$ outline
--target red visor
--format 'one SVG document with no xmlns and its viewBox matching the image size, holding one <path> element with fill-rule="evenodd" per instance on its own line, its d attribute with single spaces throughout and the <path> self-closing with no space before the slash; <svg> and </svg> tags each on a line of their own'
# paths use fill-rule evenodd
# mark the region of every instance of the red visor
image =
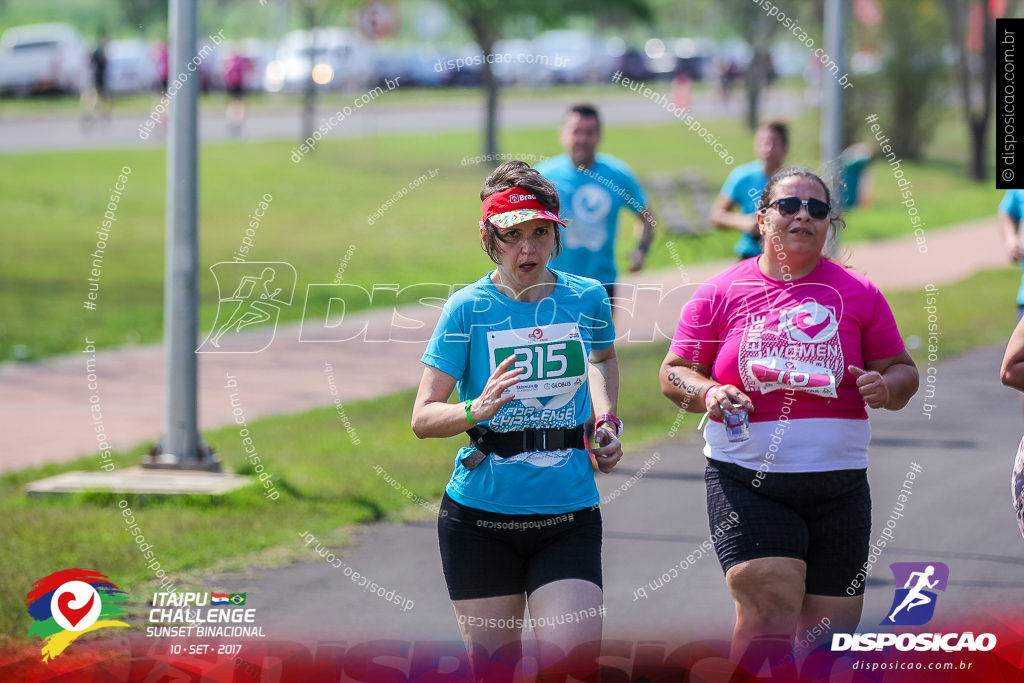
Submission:
<svg viewBox="0 0 1024 683">
<path fill-rule="evenodd" d="M 482 222 L 490 221 L 498 229 L 509 228 L 528 220 L 539 219 L 550 220 L 564 226 L 564 222 L 554 213 L 543 206 L 532 192 L 520 187 L 514 187 L 491 195 L 484 200 L 482 210 Z"/>
</svg>

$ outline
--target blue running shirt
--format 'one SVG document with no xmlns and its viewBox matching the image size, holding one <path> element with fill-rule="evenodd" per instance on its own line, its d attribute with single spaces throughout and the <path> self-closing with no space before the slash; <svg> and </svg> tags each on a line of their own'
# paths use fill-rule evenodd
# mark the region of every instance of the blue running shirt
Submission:
<svg viewBox="0 0 1024 683">
<path fill-rule="evenodd" d="M 421 362 L 456 378 L 459 400 L 478 397 L 497 364 L 513 353 L 518 357 L 513 367 L 526 367 L 526 374 L 514 388 L 516 398 L 502 407 L 496 415 L 480 424 L 501 433 L 532 428 L 574 428 L 591 418 L 591 404 L 587 376 L 589 351 L 606 349 L 613 344 L 614 334 L 610 304 L 604 287 L 594 280 L 552 270 L 557 279 L 552 295 L 538 302 L 520 302 L 504 296 L 491 281 L 490 274 L 453 294 L 447 301 Z M 454 501 L 472 508 L 506 514 L 558 514 L 597 505 L 599 498 L 588 453 L 582 449 L 523 452 L 507 459 L 491 455 L 472 471 L 460 464 L 474 449 L 466 445 L 459 449 L 446 491 Z"/>
</svg>

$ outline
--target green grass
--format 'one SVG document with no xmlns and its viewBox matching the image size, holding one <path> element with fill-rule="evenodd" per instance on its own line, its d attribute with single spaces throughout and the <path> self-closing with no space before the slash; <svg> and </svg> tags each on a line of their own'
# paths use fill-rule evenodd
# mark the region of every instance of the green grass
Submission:
<svg viewBox="0 0 1024 683">
<path fill-rule="evenodd" d="M 248 260 L 290 262 L 299 273 L 294 302 L 282 310 L 282 320 L 300 320 L 308 283 L 331 283 L 347 249 L 355 247 L 343 281 L 369 288 L 375 283 L 472 282 L 489 264 L 477 245 L 478 191 L 488 168 L 462 161 L 480 154 L 478 131 L 419 136 L 325 139 L 315 153 L 296 164 L 289 159 L 293 145 L 282 142 L 207 145 L 202 149 L 200 173 L 200 249 L 201 331 L 205 334 L 216 316 L 217 290 L 208 266 L 231 258 L 245 234 L 250 215 L 265 192 L 274 198 L 255 235 Z M 100 347 L 158 341 L 162 336 L 165 164 L 162 150 L 128 149 L 8 156 L 0 168 L 0 198 L 6 210 L 0 231 L 6 246 L 0 258 L 0 359 L 32 360 L 79 350 L 87 335 Z M 963 164 L 947 156 L 963 144 L 962 126 L 954 120 L 941 131 L 943 153 L 930 162 L 903 164 L 928 229 L 993 213 L 1001 193 L 963 180 Z M 615 127 L 608 125 L 601 148 L 628 161 L 642 177 L 697 166 L 716 189 L 729 171 L 712 150 L 680 126 Z M 848 214 L 847 242 L 908 233 L 912 230 L 895 185 L 883 164 L 875 163 L 875 204 Z M 672 240 L 685 264 L 730 256 L 735 237 L 723 231 L 684 239 L 658 231 L 647 267 L 672 267 L 667 241 Z M 132 170 L 106 243 L 96 310 L 84 310 L 98 228 L 119 170 L 125 165 Z M 560 153 L 553 129 L 504 131 L 500 147 L 505 152 L 546 156 Z M 714 131 L 741 162 L 750 156 L 750 136 L 738 121 L 714 121 Z M 789 160 L 813 165 L 817 154 L 817 135 L 795 135 Z M 438 176 L 408 191 L 371 226 L 367 220 L 390 196 L 435 168 Z M 621 269 L 634 242 L 626 236 L 618 244 Z M 796 130 L 816 130 L 816 122 L 810 116 L 794 124 Z M 322 310 L 327 298 L 321 293 L 310 302 L 310 310 Z"/>
<path fill-rule="evenodd" d="M 900 330 L 920 369 L 927 363 L 929 336 L 937 334 L 938 358 L 942 360 L 976 347 L 999 342 L 1006 343 L 1017 322 L 1015 296 L 1021 281 L 1021 270 L 1016 267 L 978 273 L 962 283 L 938 286 L 935 294 L 927 293 L 924 288 L 887 294 L 887 298 L 895 313 Z M 926 297 L 935 297 L 934 311 L 926 310 Z M 920 346 L 914 348 L 914 336 L 918 337 Z M 997 378 L 998 368 L 994 368 L 992 378 Z"/>
<path fill-rule="evenodd" d="M 0 514 L 13 532 L 0 535 L 0 551 L 6 570 L 0 580 L 0 637 L 19 638 L 29 629 L 23 597 L 34 580 L 70 565 L 97 568 L 130 593 L 134 605 L 144 604 L 159 585 L 126 534 L 117 502 L 125 498 L 162 568 L 174 575 L 177 585 L 213 589 L 208 568 L 247 569 L 251 564 L 286 563 L 292 559 L 311 561 L 315 556 L 296 541 L 300 532 L 309 531 L 337 545 L 345 541 L 338 529 L 355 523 L 397 517 L 402 509 L 416 504 L 383 479 L 384 472 L 422 499 L 438 499 L 451 472 L 453 454 L 466 438 L 417 440 L 408 424 L 414 393 L 406 392 L 374 400 L 349 403 L 343 408 L 360 444 L 354 446 L 332 406 L 299 414 L 260 419 L 248 425 L 257 452 L 282 494 L 277 500 L 268 500 L 257 486 L 212 499 L 196 496 L 169 499 L 97 493 L 62 497 L 28 497 L 21 491 L 25 483 L 60 472 L 95 468 L 99 462 L 90 458 L 0 476 Z M 636 445 L 641 439 L 663 438 L 677 416 L 658 390 L 657 370 L 666 350 L 663 344 L 640 344 L 623 350 L 622 415 L 629 426 L 628 444 Z M 237 427 L 225 427 L 203 435 L 221 455 L 226 471 L 249 471 Z M 136 465 L 146 444 L 114 455 L 118 468 Z M 682 424 L 696 426 L 697 416 L 688 415 Z M 685 429 L 685 437 L 696 441 L 697 431 Z"/>
<path fill-rule="evenodd" d="M 438 498 L 450 474 L 455 449 L 465 438 L 416 440 L 408 426 L 413 394 L 405 393 L 344 405 L 345 413 L 360 443 L 354 446 L 333 407 L 259 420 L 248 424 L 255 448 L 282 495 L 270 501 L 257 486 L 217 498 L 189 497 L 125 497 L 162 567 L 173 575 L 177 585 L 209 590 L 215 586 L 211 571 L 312 559 L 311 553 L 295 541 L 305 530 L 332 544 L 344 543 L 346 525 L 398 516 L 412 507 L 421 517 L 428 514 L 377 474 L 375 465 L 423 500 Z M 136 606 L 148 600 L 157 585 L 125 531 L 117 503 L 123 496 L 108 494 L 28 498 L 22 486 L 41 477 L 76 469 L 93 470 L 99 463 L 94 457 L 0 476 L 0 512 L 10 532 L 0 535 L 0 552 L 6 570 L 0 580 L 0 640 L 23 638 L 29 623 L 22 597 L 37 578 L 68 566 L 96 567 L 129 592 Z M 940 358 L 944 360 L 972 346 L 1005 342 L 1015 322 L 1013 295 L 1020 277 L 1018 269 L 981 273 L 961 283 L 941 286 L 937 307 L 942 332 Z M 629 427 L 624 440 L 627 457 L 644 452 L 643 445 L 667 440 L 678 414 L 660 394 L 656 373 L 668 346 L 665 340 L 620 348 L 620 414 Z M 925 336 L 928 322 L 923 290 L 888 294 L 904 337 Z M 204 437 L 219 451 L 227 471 L 249 472 L 237 426 L 208 431 Z M 699 457 L 697 414 L 686 414 L 671 438 L 692 443 L 691 456 Z M 147 444 L 114 455 L 118 468 L 135 465 Z M 1005 306 L 978 306 L 977 301 L 990 301 L 995 291 Z M 924 346 L 913 352 L 921 368 L 926 361 Z"/>
</svg>

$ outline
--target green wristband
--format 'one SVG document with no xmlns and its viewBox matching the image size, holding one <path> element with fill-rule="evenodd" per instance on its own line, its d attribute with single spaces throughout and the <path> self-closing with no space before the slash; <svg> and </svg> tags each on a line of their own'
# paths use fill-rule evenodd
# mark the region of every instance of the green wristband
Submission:
<svg viewBox="0 0 1024 683">
<path fill-rule="evenodd" d="M 464 403 L 465 407 L 465 411 L 466 417 L 469 422 L 474 425 L 479 424 L 471 417 L 470 410 L 471 406 L 473 402 L 473 399 L 467 399 Z"/>
</svg>

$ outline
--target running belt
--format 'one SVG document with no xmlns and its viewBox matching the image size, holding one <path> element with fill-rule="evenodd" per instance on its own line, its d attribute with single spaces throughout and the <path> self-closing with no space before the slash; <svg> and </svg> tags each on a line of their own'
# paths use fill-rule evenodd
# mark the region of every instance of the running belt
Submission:
<svg viewBox="0 0 1024 683">
<path fill-rule="evenodd" d="M 496 432 L 477 425 L 467 430 L 472 446 L 485 454 L 493 454 L 505 459 L 523 452 L 560 450 L 570 448 L 585 449 L 584 436 L 584 424 L 571 429 L 530 429 L 506 432 Z"/>
</svg>

